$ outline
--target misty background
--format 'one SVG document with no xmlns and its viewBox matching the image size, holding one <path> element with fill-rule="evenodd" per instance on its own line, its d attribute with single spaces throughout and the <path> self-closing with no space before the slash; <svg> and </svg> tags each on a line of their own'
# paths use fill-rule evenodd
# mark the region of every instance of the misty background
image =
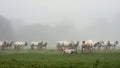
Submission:
<svg viewBox="0 0 120 68">
<path fill-rule="evenodd" d="M 0 0 L 0 40 L 13 40 L 18 41 L 16 40 L 25 41 L 23 40 L 31 41 L 48 40 L 51 45 L 48 47 L 52 47 L 55 45 L 56 41 L 63 40 L 91 40 L 89 39 L 96 40 L 120 40 L 119 35 L 120 37 L 120 6 L 120 0 L 33 0 Z"/>
</svg>

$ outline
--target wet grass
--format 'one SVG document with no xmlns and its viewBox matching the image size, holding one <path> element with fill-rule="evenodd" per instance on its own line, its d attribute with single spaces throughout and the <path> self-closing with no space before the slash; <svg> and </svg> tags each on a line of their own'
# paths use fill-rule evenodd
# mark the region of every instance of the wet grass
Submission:
<svg viewBox="0 0 120 68">
<path fill-rule="evenodd" d="M 21 51 L 6 51 L 0 52 L 0 68 L 120 68 L 120 51 L 116 50 L 117 51 L 100 51 L 96 52 L 93 54 L 80 54 L 82 53 L 74 54 L 62 54 L 62 53 L 55 50 L 41 50 L 43 51 L 39 50 L 25 50 Z"/>
</svg>

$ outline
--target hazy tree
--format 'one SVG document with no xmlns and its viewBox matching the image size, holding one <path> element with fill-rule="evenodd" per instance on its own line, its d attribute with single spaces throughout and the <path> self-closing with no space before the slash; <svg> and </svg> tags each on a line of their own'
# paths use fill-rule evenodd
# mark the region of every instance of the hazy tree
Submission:
<svg viewBox="0 0 120 68">
<path fill-rule="evenodd" d="M 14 38 L 14 32 L 12 28 L 10 23 L 12 23 L 4 17 L 2 16 L 0 16 L 0 40 L 13 40 Z"/>
<path fill-rule="evenodd" d="M 64 21 L 59 24 L 58 23 L 54 29 L 54 35 L 56 39 L 60 39 L 63 40 L 66 39 L 64 40 L 71 39 L 72 39 L 76 37 L 76 30 L 73 22 L 71 21 L 67 21 L 69 20 L 65 21 Z"/>
<path fill-rule="evenodd" d="M 65 22 L 61 22 L 63 23 L 57 25 L 54 27 L 53 27 L 49 25 L 35 24 L 25 26 L 20 30 L 19 31 L 18 33 L 17 31 L 19 39 L 21 39 L 21 40 L 23 39 L 26 40 L 24 39 L 28 40 L 26 39 L 31 40 L 58 40 L 62 39 L 60 40 L 69 39 L 73 39 L 76 35 L 75 36 L 76 32 L 75 27 L 73 24 L 73 22 L 67 22 L 69 21 Z"/>
</svg>

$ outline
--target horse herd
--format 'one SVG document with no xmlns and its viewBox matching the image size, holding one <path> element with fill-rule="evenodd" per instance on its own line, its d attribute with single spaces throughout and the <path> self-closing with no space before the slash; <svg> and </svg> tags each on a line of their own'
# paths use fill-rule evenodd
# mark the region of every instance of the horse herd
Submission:
<svg viewBox="0 0 120 68">
<path fill-rule="evenodd" d="M 28 46 L 28 42 L 26 41 L 0 41 L 0 50 L 4 50 L 8 49 L 13 48 L 16 50 L 19 50 L 25 47 L 26 46 Z M 31 49 L 34 49 L 36 47 L 39 49 L 46 49 L 46 47 L 48 43 L 47 41 L 41 41 L 37 42 L 30 42 Z"/>
<path fill-rule="evenodd" d="M 80 49 L 82 53 L 92 53 L 97 50 L 108 50 L 115 49 L 116 46 L 120 44 L 119 43 L 118 41 L 108 41 L 110 40 L 106 41 L 102 40 L 98 41 L 89 40 L 83 41 L 77 41 L 69 40 L 65 40 L 63 41 L 59 41 L 56 43 L 56 47 L 58 51 L 60 51 L 64 53 L 70 53 L 68 54 L 74 53 L 78 53 L 78 49 Z M 0 50 L 3 51 L 1 50 L 6 50 L 10 48 L 14 48 L 15 50 L 19 50 L 27 46 L 30 46 L 32 50 L 36 48 L 35 47 L 38 49 L 46 49 L 47 45 L 48 45 L 48 41 L 40 41 L 30 42 L 30 43 L 29 45 L 27 41 L 0 41 Z"/>
<path fill-rule="evenodd" d="M 112 41 L 114 42 L 107 40 L 109 41 L 102 41 L 104 40 L 98 41 L 88 40 L 86 41 L 58 41 L 57 46 L 58 50 L 62 51 L 62 52 L 71 54 L 72 53 L 77 53 L 78 51 L 78 47 L 80 47 L 82 53 L 92 53 L 96 51 L 97 50 L 106 50 L 115 49 L 115 47 L 119 45 L 119 42 L 117 41 Z"/>
</svg>

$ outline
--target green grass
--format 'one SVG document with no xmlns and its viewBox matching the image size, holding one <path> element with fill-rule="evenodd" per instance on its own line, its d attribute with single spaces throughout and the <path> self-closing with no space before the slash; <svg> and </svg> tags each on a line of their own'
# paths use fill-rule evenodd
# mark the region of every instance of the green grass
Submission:
<svg viewBox="0 0 120 68">
<path fill-rule="evenodd" d="M 120 51 L 106 51 L 108 52 L 104 51 L 100 52 L 101 51 L 96 52 L 93 54 L 80 54 L 82 53 L 74 54 L 64 54 L 55 50 L 25 50 L 21 51 L 6 51 L 0 52 L 0 68 L 120 68 Z"/>
</svg>

